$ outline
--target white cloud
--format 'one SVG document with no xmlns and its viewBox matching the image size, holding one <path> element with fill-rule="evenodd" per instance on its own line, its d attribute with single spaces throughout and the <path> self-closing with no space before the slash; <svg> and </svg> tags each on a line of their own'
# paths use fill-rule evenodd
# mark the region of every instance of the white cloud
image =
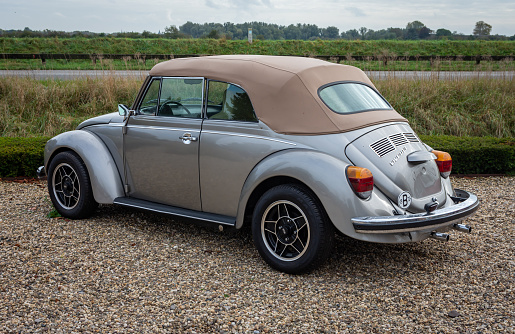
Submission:
<svg viewBox="0 0 515 334">
<path fill-rule="evenodd" d="M 355 7 L 347 7 L 346 9 L 355 16 L 358 17 L 362 17 L 367 16 L 364 12 L 364 11 L 359 8 Z"/>
</svg>

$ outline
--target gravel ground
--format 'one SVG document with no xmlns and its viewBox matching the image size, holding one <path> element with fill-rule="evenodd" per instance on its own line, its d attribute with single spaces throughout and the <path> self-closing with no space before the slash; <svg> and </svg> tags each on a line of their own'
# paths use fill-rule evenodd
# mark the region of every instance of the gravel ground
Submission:
<svg viewBox="0 0 515 334">
<path fill-rule="evenodd" d="M 451 242 L 445 243 L 430 239 L 420 243 L 397 245 L 372 244 L 339 237 L 334 254 L 322 268 L 308 275 L 292 276 L 272 270 L 259 257 L 248 230 L 230 233 L 114 206 L 101 206 L 92 219 L 77 221 L 46 218 L 51 208 L 44 183 L 26 183 L 0 182 L 0 332 L 88 332 L 289 333 L 313 332 L 322 333 L 381 333 L 386 332 L 455 333 L 480 333 L 515 332 L 515 259 L 515 177 L 454 178 L 454 186 L 477 193 L 483 204 L 476 215 L 467 222 L 474 228 L 471 235 L 452 231 Z"/>
</svg>

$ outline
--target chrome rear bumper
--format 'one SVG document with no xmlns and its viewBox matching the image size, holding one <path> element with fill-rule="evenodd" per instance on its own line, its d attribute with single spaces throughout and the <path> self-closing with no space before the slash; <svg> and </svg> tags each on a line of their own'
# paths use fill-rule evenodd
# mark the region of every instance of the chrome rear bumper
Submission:
<svg viewBox="0 0 515 334">
<path fill-rule="evenodd" d="M 477 198 L 474 194 L 461 190 L 455 188 L 456 197 L 451 197 L 456 204 L 449 207 L 438 209 L 430 213 L 424 213 L 390 216 L 364 217 L 356 217 L 351 219 L 356 233 L 366 233 L 387 234 L 428 230 L 429 231 L 454 224 L 472 215 L 479 207 L 479 202 Z"/>
</svg>

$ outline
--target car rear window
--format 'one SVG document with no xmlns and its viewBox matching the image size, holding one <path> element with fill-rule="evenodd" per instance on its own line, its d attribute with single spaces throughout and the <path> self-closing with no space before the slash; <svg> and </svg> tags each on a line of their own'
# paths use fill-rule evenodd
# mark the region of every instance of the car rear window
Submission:
<svg viewBox="0 0 515 334">
<path fill-rule="evenodd" d="M 392 109 L 386 100 L 372 88 L 366 85 L 358 83 L 338 83 L 325 86 L 319 90 L 319 95 L 322 100 L 330 109 L 339 114 L 347 114 L 371 110 Z"/>
</svg>

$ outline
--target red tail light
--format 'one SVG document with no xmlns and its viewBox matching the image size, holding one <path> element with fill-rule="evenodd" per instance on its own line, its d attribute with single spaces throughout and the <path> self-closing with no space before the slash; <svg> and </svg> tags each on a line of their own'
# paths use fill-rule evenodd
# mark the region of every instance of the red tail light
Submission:
<svg viewBox="0 0 515 334">
<path fill-rule="evenodd" d="M 441 175 L 442 177 L 446 178 L 450 175 L 452 168 L 452 159 L 449 153 L 446 152 L 433 150 L 432 153 L 436 155 L 437 158 L 436 161 L 438 167 Z"/>
<path fill-rule="evenodd" d="M 346 171 L 348 180 L 352 187 L 354 191 L 360 198 L 365 199 L 369 198 L 372 194 L 374 182 L 373 181 L 373 176 L 369 169 L 353 166 L 349 166 Z"/>
</svg>

